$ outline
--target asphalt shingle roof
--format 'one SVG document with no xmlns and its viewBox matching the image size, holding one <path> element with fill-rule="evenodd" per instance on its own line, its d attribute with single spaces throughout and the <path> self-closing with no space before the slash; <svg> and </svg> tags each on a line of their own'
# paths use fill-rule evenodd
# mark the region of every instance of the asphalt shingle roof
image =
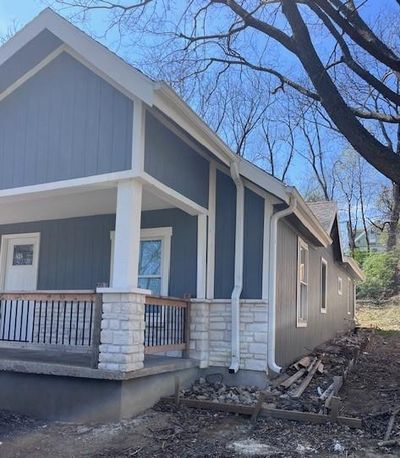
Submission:
<svg viewBox="0 0 400 458">
<path fill-rule="evenodd" d="M 332 229 L 333 224 L 338 210 L 336 202 L 330 201 L 319 201 L 317 202 L 307 202 L 307 204 L 322 226 L 327 233 L 330 234 Z"/>
</svg>

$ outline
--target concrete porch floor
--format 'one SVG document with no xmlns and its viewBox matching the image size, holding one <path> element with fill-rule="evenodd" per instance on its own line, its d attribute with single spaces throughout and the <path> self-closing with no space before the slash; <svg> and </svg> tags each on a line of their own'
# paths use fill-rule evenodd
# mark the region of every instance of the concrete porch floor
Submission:
<svg viewBox="0 0 400 458">
<path fill-rule="evenodd" d="M 55 349 L 38 349 L 0 348 L 0 371 L 6 371 L 39 374 L 57 375 L 71 377 L 79 377 L 96 379 L 119 380 L 125 380 L 193 368 L 198 367 L 198 362 L 194 360 L 188 359 L 156 355 L 145 355 L 144 368 L 130 372 L 108 371 L 100 369 L 94 369 L 90 367 L 91 357 L 90 353 L 59 351 Z"/>
</svg>

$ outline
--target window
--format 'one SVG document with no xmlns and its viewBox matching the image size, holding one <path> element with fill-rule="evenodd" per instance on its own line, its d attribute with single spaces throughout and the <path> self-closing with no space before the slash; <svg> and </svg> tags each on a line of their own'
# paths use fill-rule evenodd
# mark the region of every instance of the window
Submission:
<svg viewBox="0 0 400 458">
<path fill-rule="evenodd" d="M 327 261 L 323 258 L 321 258 L 321 313 L 326 313 L 327 311 L 327 270 L 328 266 L 327 265 Z"/>
<path fill-rule="evenodd" d="M 343 291 L 343 285 L 342 278 L 340 277 L 338 277 L 338 281 L 337 290 L 339 295 L 342 295 Z"/>
<path fill-rule="evenodd" d="M 26 244 L 22 245 L 14 245 L 13 254 L 13 266 L 32 265 L 33 263 L 33 254 L 34 250 L 33 248 L 33 244 Z"/>
<path fill-rule="evenodd" d="M 159 228 L 142 229 L 141 234 L 138 275 L 138 288 L 147 289 L 151 290 L 153 295 L 159 295 L 168 296 L 169 282 L 170 259 L 172 227 L 161 227 Z M 114 231 L 111 231 L 111 238 L 112 245 L 111 252 L 111 275 L 113 270 L 112 268 L 114 248 Z"/>
<path fill-rule="evenodd" d="M 353 284 L 350 278 L 348 278 L 348 282 L 347 307 L 347 313 L 350 315 L 352 312 L 352 305 L 354 297 L 354 289 Z"/>
<path fill-rule="evenodd" d="M 308 248 L 307 244 L 300 238 L 298 238 L 298 263 L 297 286 L 297 327 L 303 327 L 307 326 L 308 310 L 308 259 L 309 255 Z"/>
</svg>

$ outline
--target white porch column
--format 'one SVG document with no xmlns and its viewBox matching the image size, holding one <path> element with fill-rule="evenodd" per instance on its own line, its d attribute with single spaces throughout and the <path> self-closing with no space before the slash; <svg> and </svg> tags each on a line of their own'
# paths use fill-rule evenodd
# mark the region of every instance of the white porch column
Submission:
<svg viewBox="0 0 400 458">
<path fill-rule="evenodd" d="M 129 180 L 118 183 L 118 188 L 114 248 L 112 268 L 112 288 L 132 289 L 137 288 L 140 242 L 141 210 L 142 198 L 142 184 L 135 180 Z"/>
<path fill-rule="evenodd" d="M 201 213 L 198 217 L 197 253 L 197 299 L 204 299 L 206 296 L 207 255 L 207 216 Z"/>
</svg>

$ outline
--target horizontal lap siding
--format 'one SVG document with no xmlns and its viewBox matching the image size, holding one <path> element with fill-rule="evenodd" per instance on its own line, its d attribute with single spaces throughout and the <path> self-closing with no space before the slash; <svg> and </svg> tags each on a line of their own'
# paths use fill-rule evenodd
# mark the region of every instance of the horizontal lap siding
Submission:
<svg viewBox="0 0 400 458">
<path fill-rule="evenodd" d="M 133 109 L 132 102 L 109 84 L 66 53 L 62 53 L 34 76 L 0 102 L 0 189 L 44 183 L 130 169 L 131 163 Z"/>
<path fill-rule="evenodd" d="M 287 365 L 299 356 L 308 352 L 318 345 L 334 336 L 337 332 L 349 329 L 351 315 L 347 315 L 347 303 L 348 285 L 346 272 L 334 260 L 332 247 L 324 248 L 316 248 L 309 245 L 309 283 L 308 326 L 304 328 L 296 328 L 297 268 L 297 233 L 281 220 L 278 231 L 277 274 L 277 317 L 276 330 L 277 340 L 276 344 L 278 364 Z M 321 299 L 320 284 L 321 278 L 321 256 L 328 261 L 328 297 L 327 314 L 320 313 Z M 343 296 L 337 294 L 337 279 L 340 275 L 343 280 Z"/>
<path fill-rule="evenodd" d="M 208 208 L 208 196 L 209 162 L 174 133 L 147 110 L 146 116 L 145 151 L 145 171 L 164 184 L 204 207 Z"/>
</svg>

